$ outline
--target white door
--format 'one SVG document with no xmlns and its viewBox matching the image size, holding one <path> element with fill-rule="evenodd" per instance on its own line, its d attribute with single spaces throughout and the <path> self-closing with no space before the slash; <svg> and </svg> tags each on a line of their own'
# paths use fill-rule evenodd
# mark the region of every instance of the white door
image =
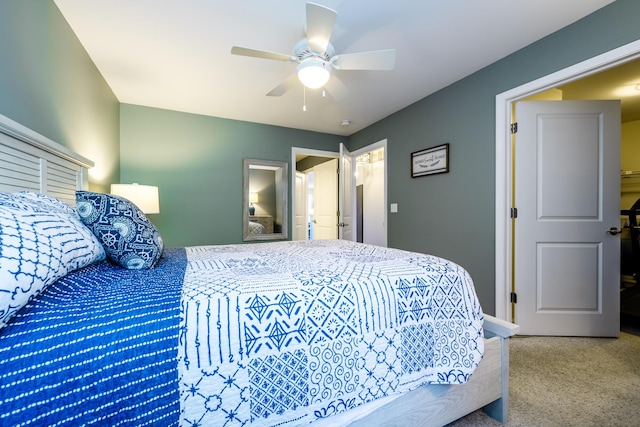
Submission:
<svg viewBox="0 0 640 427">
<path fill-rule="evenodd" d="M 517 212 L 514 229 L 514 282 L 517 299 L 515 306 L 515 322 L 519 324 L 523 335 L 598 336 L 619 336 L 619 276 L 620 246 L 619 237 L 607 232 L 612 227 L 620 227 L 620 105 L 619 101 L 532 101 L 516 103 L 517 132 L 515 138 L 515 205 Z"/>
<path fill-rule="evenodd" d="M 353 213 L 355 210 L 354 206 L 355 200 L 355 179 L 353 175 L 353 160 L 351 154 L 341 142 L 340 147 L 340 160 L 339 189 L 339 239 L 355 241 L 355 231 Z"/>
<path fill-rule="evenodd" d="M 320 164 L 313 167 L 314 177 L 314 239 L 338 239 L 338 198 L 337 194 L 338 188 L 338 159 L 331 159 L 331 160 Z"/>
<path fill-rule="evenodd" d="M 295 193 L 294 224 L 294 240 L 307 240 L 308 235 L 307 212 L 307 186 L 306 175 L 303 173 L 295 171 L 295 185 L 294 189 Z"/>
</svg>

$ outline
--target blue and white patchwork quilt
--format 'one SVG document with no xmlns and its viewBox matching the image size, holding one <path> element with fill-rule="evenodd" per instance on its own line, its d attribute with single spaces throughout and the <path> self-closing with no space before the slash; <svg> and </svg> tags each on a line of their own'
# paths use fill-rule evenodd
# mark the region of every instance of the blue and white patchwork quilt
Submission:
<svg viewBox="0 0 640 427">
<path fill-rule="evenodd" d="M 373 400 L 408 391 L 426 382 L 454 384 L 466 382 L 482 358 L 483 351 L 482 312 L 469 274 L 458 265 L 437 257 L 344 241 L 308 241 L 186 248 L 188 260 L 182 298 L 182 322 L 179 345 L 179 375 L 181 406 L 181 426 L 286 426 L 301 425 L 355 408 Z"/>
<path fill-rule="evenodd" d="M 393 396 L 426 383 L 465 383 L 483 356 L 482 312 L 468 273 L 456 264 L 438 257 L 342 241 L 304 241 L 167 249 L 154 269 L 129 271 L 104 260 L 67 274 L 34 298 L 0 329 L 0 425 L 23 426 L 104 426 L 300 426 L 357 408 L 381 397 Z"/>
</svg>

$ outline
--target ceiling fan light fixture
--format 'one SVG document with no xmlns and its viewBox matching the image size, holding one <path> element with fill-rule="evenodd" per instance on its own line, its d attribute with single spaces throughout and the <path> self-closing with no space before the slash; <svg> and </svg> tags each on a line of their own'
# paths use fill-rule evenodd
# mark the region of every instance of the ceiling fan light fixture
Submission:
<svg viewBox="0 0 640 427">
<path fill-rule="evenodd" d="M 331 71 L 330 65 L 325 61 L 318 59 L 311 59 L 301 62 L 298 66 L 298 77 L 304 86 L 311 89 L 315 89 L 323 87 L 329 79 Z"/>
</svg>

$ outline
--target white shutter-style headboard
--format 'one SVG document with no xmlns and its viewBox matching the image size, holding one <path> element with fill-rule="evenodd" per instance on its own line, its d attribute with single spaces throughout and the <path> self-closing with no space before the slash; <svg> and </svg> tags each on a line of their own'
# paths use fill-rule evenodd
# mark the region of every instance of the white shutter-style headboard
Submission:
<svg viewBox="0 0 640 427">
<path fill-rule="evenodd" d="M 24 126 L 0 114 L 0 192 L 32 191 L 42 193 L 62 200 L 71 205 L 75 205 L 75 190 L 80 189 L 88 189 L 88 168 L 93 167 L 94 163 L 80 155 Z"/>
</svg>

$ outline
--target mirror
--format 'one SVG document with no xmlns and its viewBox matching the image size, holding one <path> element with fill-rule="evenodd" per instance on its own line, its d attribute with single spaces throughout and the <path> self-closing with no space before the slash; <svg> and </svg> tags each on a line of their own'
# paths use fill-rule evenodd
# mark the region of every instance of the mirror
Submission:
<svg viewBox="0 0 640 427">
<path fill-rule="evenodd" d="M 243 241 L 288 239 L 288 163 L 284 162 L 245 158 L 243 162 Z"/>
</svg>

